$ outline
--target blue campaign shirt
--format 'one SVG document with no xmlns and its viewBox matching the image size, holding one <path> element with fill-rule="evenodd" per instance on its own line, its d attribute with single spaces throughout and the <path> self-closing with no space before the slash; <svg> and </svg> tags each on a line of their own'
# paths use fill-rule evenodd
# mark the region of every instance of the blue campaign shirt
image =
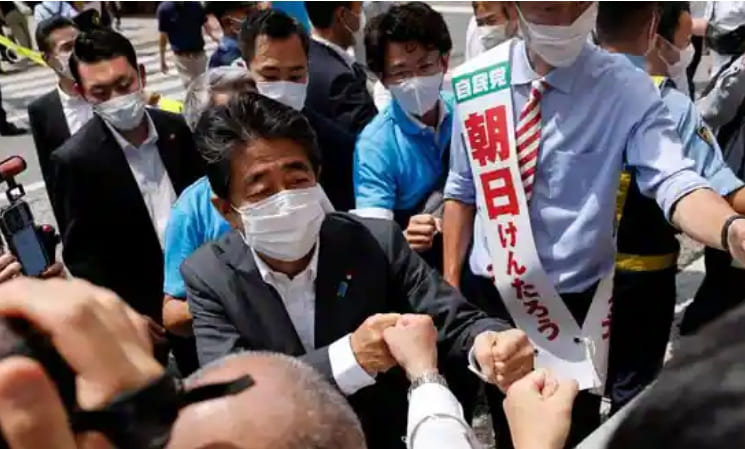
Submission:
<svg viewBox="0 0 745 449">
<path fill-rule="evenodd" d="M 364 209 L 383 209 L 389 211 L 410 210 L 418 206 L 433 190 L 446 169 L 443 165 L 443 152 L 449 147 L 452 128 L 452 119 L 454 100 L 452 93 L 443 91 L 440 95 L 440 122 L 436 130 L 417 121 L 403 110 L 395 99 L 385 108 L 364 128 L 357 141 L 354 155 L 353 170 L 356 207 L 362 215 L 371 215 L 365 213 Z"/>
<path fill-rule="evenodd" d="M 662 99 L 669 111 L 674 122 L 683 145 L 684 155 L 694 161 L 694 169 L 710 183 L 713 188 L 721 195 L 726 196 L 742 187 L 745 183 L 737 177 L 724 160 L 721 149 L 708 126 L 706 125 L 691 98 L 668 83 L 660 90 Z M 625 54 L 625 55 L 639 70 L 646 70 L 646 59 L 642 56 Z"/>
<path fill-rule="evenodd" d="M 204 40 L 202 34 L 202 27 L 207 20 L 205 12 L 200 3 L 192 1 L 180 2 L 164 1 L 157 7 L 158 31 L 168 34 L 168 39 L 172 49 L 175 52 L 193 52 L 202 51 L 204 47 Z"/>
<path fill-rule="evenodd" d="M 220 237 L 231 229 L 230 225 L 223 218 L 213 206 L 211 201 L 212 191 L 207 177 L 202 177 L 184 190 L 172 207 L 171 214 L 165 232 L 165 241 L 164 260 L 165 264 L 164 293 L 176 298 L 186 298 L 186 291 L 185 284 L 180 272 L 180 266 L 188 257 L 204 244 Z"/>
<path fill-rule="evenodd" d="M 572 66 L 552 70 L 545 78 L 550 87 L 541 100 L 542 139 L 529 213 L 538 255 L 545 271 L 560 293 L 584 292 L 613 269 L 615 249 L 614 226 L 616 193 L 624 161 L 635 173 L 641 193 L 656 199 L 668 219 L 676 201 L 695 189 L 709 187 L 708 182 L 695 173 L 693 160 L 686 159 L 673 121 L 649 77 L 634 67 L 621 55 L 613 55 L 588 43 Z M 475 204 L 475 192 L 468 155 L 459 138 L 452 140 L 450 171 L 444 196 L 470 204 Z M 531 69 L 523 40 L 512 47 L 511 85 L 515 122 L 528 97 L 531 81 L 541 78 Z M 486 267 L 491 264 L 479 209 L 474 232 L 474 246 L 470 260 L 471 269 L 478 275 L 487 276 Z M 460 135 L 461 127 L 458 119 L 454 119 L 453 135 Z"/>
<path fill-rule="evenodd" d="M 208 67 L 213 68 L 223 66 L 230 66 L 236 59 L 241 58 L 241 50 L 237 40 L 229 36 L 222 36 L 220 43 L 214 53 L 210 56 Z"/>
</svg>

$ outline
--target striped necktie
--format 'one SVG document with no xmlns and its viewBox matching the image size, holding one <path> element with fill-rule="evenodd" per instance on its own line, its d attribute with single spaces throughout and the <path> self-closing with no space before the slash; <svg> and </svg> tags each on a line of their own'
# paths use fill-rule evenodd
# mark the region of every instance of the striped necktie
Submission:
<svg viewBox="0 0 745 449">
<path fill-rule="evenodd" d="M 543 94 L 549 86 L 543 79 L 536 80 L 531 83 L 531 89 L 528 100 L 520 113 L 516 135 L 517 144 L 518 164 L 525 193 L 528 201 L 532 198 L 533 187 L 537 165 L 541 136 L 541 117 L 540 104 Z"/>
</svg>

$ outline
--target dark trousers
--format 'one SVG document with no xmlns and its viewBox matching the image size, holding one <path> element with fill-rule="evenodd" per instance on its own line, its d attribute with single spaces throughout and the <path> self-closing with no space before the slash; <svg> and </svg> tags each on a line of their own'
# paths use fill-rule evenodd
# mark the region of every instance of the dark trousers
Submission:
<svg viewBox="0 0 745 449">
<path fill-rule="evenodd" d="M 743 302 L 745 298 L 745 270 L 733 267 L 731 257 L 728 253 L 707 247 L 705 251 L 705 259 L 706 275 L 692 303 L 687 309 L 681 322 L 680 335 L 690 335 L 696 332 L 703 326 L 719 317 Z"/>
<path fill-rule="evenodd" d="M 488 315 L 512 321 L 510 316 L 494 284 L 488 279 L 468 273 L 464 273 L 461 285 L 464 296 L 471 302 L 485 311 Z M 600 407 L 601 397 L 584 391 L 578 394 L 572 410 L 572 423 L 566 447 L 574 447 L 585 438 L 600 425 Z M 498 388 L 492 385 L 486 385 L 485 390 L 494 429 L 497 449 L 509 449 L 513 448 L 510 432 L 502 406 L 504 396 Z M 584 322 L 596 288 L 592 288 L 586 292 L 561 295 L 568 309 L 579 323 Z"/>
<path fill-rule="evenodd" d="M 676 299 L 676 267 L 671 267 L 665 270 L 646 272 L 617 271 L 615 275 L 612 314 L 607 391 L 612 403 L 611 411 L 615 412 L 625 405 L 655 379 L 662 367 L 673 319 Z"/>
</svg>

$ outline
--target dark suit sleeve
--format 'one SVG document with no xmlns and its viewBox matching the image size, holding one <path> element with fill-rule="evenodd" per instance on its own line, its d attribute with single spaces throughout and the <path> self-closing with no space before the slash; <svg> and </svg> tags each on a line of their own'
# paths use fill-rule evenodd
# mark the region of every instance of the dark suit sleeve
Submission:
<svg viewBox="0 0 745 449">
<path fill-rule="evenodd" d="M 488 317 L 484 312 L 469 303 L 417 254 L 411 250 L 396 222 L 385 221 L 387 229 L 389 245 L 387 251 L 391 260 L 392 277 L 401 297 L 408 300 L 408 305 L 414 312 L 431 316 L 439 332 L 438 336 L 440 351 L 447 354 L 441 354 L 441 358 L 448 357 L 465 358 L 476 336 L 486 330 L 502 331 L 511 328 L 510 324 L 500 319 Z"/>
<path fill-rule="evenodd" d="M 86 215 L 95 213 L 99 209 L 89 199 L 90 190 L 84 185 L 85 175 L 76 172 L 73 164 L 66 161 L 55 153 L 50 157 L 55 181 L 55 193 L 51 199 L 58 221 L 59 232 L 62 237 L 63 257 L 65 265 L 74 276 L 85 279 L 94 284 L 107 286 L 112 285 L 107 275 L 110 271 L 106 260 L 100 256 L 101 252 L 99 246 L 100 242 L 96 237 L 101 230 L 92 228 L 94 221 L 89 219 Z"/>
<path fill-rule="evenodd" d="M 48 194 L 51 200 L 53 192 L 53 170 L 50 158 L 53 148 L 49 148 L 44 139 L 43 130 L 45 130 L 43 113 L 32 103 L 28 107 L 29 123 L 39 163 Z"/>
<path fill-rule="evenodd" d="M 228 318 L 223 305 L 218 296 L 199 276 L 196 269 L 192 266 L 188 260 L 182 264 L 181 271 L 186 285 L 187 297 L 190 311 L 193 317 L 193 328 L 196 341 L 198 359 L 201 366 L 231 353 L 251 349 L 246 339 L 242 338 L 238 330 Z"/>
<path fill-rule="evenodd" d="M 373 119 L 378 112 L 370 95 L 367 89 L 366 83 L 361 81 L 348 73 L 343 73 L 335 78 L 330 85 L 329 94 L 329 103 L 331 107 L 331 112 L 330 116 L 339 121 L 345 128 L 358 133 Z"/>
</svg>

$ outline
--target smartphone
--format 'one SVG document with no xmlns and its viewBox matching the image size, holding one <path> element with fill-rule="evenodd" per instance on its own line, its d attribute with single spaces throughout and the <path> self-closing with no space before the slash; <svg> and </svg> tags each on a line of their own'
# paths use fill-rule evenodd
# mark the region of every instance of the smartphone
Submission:
<svg viewBox="0 0 745 449">
<path fill-rule="evenodd" d="M 50 264 L 50 260 L 34 226 L 33 217 L 27 203 L 20 201 L 0 212 L 0 229 L 12 254 L 17 258 L 21 265 L 23 273 L 28 276 L 40 276 Z"/>
</svg>

